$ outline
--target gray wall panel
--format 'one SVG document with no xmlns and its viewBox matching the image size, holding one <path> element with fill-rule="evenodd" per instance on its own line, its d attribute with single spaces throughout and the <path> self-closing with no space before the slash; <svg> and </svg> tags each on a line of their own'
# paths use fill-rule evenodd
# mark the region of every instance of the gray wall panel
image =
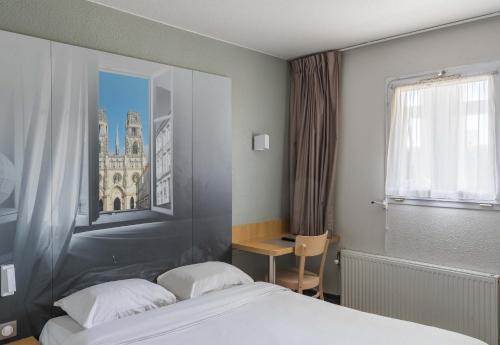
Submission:
<svg viewBox="0 0 500 345">
<path fill-rule="evenodd" d="M 114 280 L 138 277 L 154 281 L 158 275 L 170 269 L 196 261 L 217 260 L 230 261 L 231 233 L 231 119 L 230 82 L 228 78 L 182 69 L 114 56 L 104 55 L 96 51 L 0 31 L 0 44 L 12 52 L 0 61 L 0 73 L 3 77 L 0 85 L 1 121 L 13 124 L 2 129 L 3 138 L 10 137 L 1 145 L 2 168 L 6 167 L 6 159 L 12 160 L 19 172 L 13 195 L 20 194 L 17 207 L 13 197 L 2 201 L 0 209 L 0 264 L 13 262 L 17 268 L 18 292 L 13 296 L 0 299 L 0 322 L 18 319 L 19 337 L 39 334 L 46 320 L 63 312 L 50 307 L 55 300 L 92 285 Z M 93 225 L 83 225 L 81 221 L 88 218 L 86 203 L 92 195 L 87 185 L 93 160 L 87 150 L 91 138 L 88 120 L 97 116 L 98 73 L 103 58 L 124 61 L 124 68 L 160 68 L 161 73 L 172 73 L 173 139 L 173 215 L 141 210 L 102 214 Z M 33 54 L 41 56 L 37 64 L 30 62 Z"/>
<path fill-rule="evenodd" d="M 231 187 L 231 175 L 232 171 L 231 154 L 231 81 L 227 78 L 194 71 L 193 76 L 193 216 L 194 225 L 193 232 L 194 261 L 199 262 L 207 259 L 229 261 L 231 257 L 230 249 L 231 235 Z"/>
</svg>

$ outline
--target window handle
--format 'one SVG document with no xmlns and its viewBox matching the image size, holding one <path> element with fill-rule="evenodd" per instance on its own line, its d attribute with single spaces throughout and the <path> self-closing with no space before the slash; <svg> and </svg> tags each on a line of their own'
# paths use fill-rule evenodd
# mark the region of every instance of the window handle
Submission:
<svg viewBox="0 0 500 345">
<path fill-rule="evenodd" d="M 403 198 L 392 198 L 393 201 L 402 202 L 406 199 Z"/>
<path fill-rule="evenodd" d="M 375 200 L 373 200 L 370 202 L 372 205 L 376 205 L 380 206 L 385 209 L 387 208 L 387 200 L 383 199 L 385 200 L 379 200 L 381 201 Z"/>
<path fill-rule="evenodd" d="M 479 206 L 482 207 L 493 207 L 493 204 L 489 203 L 479 203 Z"/>
</svg>

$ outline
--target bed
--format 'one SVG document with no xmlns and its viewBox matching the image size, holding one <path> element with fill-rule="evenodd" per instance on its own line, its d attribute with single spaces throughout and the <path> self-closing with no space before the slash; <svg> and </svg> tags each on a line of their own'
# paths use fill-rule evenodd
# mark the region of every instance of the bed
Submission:
<svg viewBox="0 0 500 345">
<path fill-rule="evenodd" d="M 481 341 L 464 335 L 432 327 L 361 312 L 308 297 L 269 283 L 256 282 L 209 293 L 205 295 L 107 323 L 85 330 L 67 316 L 52 319 L 45 326 L 40 338 L 42 345 L 123 345 L 127 344 L 148 345 L 214 345 L 294 344 L 393 345 L 486 345 Z"/>
</svg>

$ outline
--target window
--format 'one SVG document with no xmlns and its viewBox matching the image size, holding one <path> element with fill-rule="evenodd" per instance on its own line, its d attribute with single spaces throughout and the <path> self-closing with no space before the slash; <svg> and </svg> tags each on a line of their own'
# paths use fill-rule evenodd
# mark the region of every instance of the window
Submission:
<svg viewBox="0 0 500 345">
<path fill-rule="evenodd" d="M 149 152 L 145 152 L 144 147 L 149 147 L 150 105 L 149 79 L 135 76 L 101 71 L 99 75 L 99 109 L 98 113 L 99 129 L 99 155 L 100 197 L 102 201 L 99 205 L 101 213 L 132 210 L 137 209 L 135 200 L 138 200 L 138 185 L 139 178 L 148 167 Z M 143 204 L 140 209 L 147 209 L 150 205 Z M 108 133 L 108 128 L 114 129 Z M 149 180 L 143 182 L 149 183 Z"/>
<path fill-rule="evenodd" d="M 113 177 L 113 183 L 115 184 L 119 184 L 121 181 L 121 175 L 118 173 L 116 173 Z M 113 167 L 114 169 L 114 166 Z"/>
<path fill-rule="evenodd" d="M 150 62 L 99 52 L 88 52 L 92 57 L 92 64 L 89 71 L 94 78 L 93 83 L 88 83 L 89 107 L 87 147 L 83 157 L 84 172 L 82 176 L 76 233 L 111 226 L 121 226 L 129 222 L 137 223 L 166 220 L 165 215 L 173 215 L 173 171 L 169 170 L 167 178 L 169 185 L 163 188 L 168 190 L 168 202 L 163 198 L 158 198 L 156 191 L 165 177 L 156 175 L 156 146 L 159 128 L 168 123 L 168 134 L 168 144 L 169 158 L 168 166 L 172 166 L 174 116 L 172 110 L 173 67 Z"/>
<path fill-rule="evenodd" d="M 452 76 L 404 85 L 395 85 L 391 99 L 387 160 L 386 195 L 392 198 L 407 198 L 436 200 L 497 203 L 497 143 L 495 109 L 495 77 L 490 74 L 475 76 Z"/>
<path fill-rule="evenodd" d="M 173 187 L 172 180 L 172 140 L 173 136 L 172 127 L 172 122 L 171 93 L 161 81 L 155 87 L 155 92 L 156 98 L 153 125 L 153 130 L 154 160 L 155 162 L 153 192 L 153 208 L 159 210 L 163 210 L 166 212 L 172 212 L 173 208 L 172 194 L 171 191 Z"/>
<path fill-rule="evenodd" d="M 140 177 L 138 173 L 134 173 L 132 180 L 134 184 L 138 184 L 139 182 Z"/>
<path fill-rule="evenodd" d="M 146 77 L 117 72 L 113 67 L 113 71 L 103 70 L 99 71 L 99 108 L 97 114 L 98 132 L 94 137 L 98 140 L 99 184 L 98 206 L 99 214 L 110 214 L 105 218 L 112 222 L 119 221 L 118 212 L 151 210 L 160 213 L 173 214 L 172 189 L 172 121 L 173 117 L 171 103 L 172 92 L 170 67 L 157 72 L 146 68 L 150 75 Z M 144 215 L 149 220 L 152 215 Z M 153 140 L 150 144 L 150 134 Z M 136 220 L 142 215 L 138 214 Z"/>
</svg>

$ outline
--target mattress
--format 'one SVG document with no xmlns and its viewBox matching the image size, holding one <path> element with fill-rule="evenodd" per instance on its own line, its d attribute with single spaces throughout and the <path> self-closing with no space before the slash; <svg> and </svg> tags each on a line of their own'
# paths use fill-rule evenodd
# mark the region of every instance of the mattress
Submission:
<svg viewBox="0 0 500 345">
<path fill-rule="evenodd" d="M 63 345 L 66 340 L 71 336 L 75 334 L 84 330 L 79 324 L 70 317 L 66 315 L 66 316 L 57 317 L 49 320 L 44 327 L 39 340 L 42 345 Z"/>
<path fill-rule="evenodd" d="M 168 306 L 124 318 L 84 330 L 75 326 L 74 322 L 66 318 L 47 324 L 42 340 L 42 345 L 123 345 L 127 344 L 140 345 L 248 345 L 263 344 L 286 345 L 305 344 L 326 345 L 486 345 L 482 341 L 460 334 L 433 327 L 362 312 L 333 304 L 295 293 L 287 289 L 267 283 L 259 282 L 234 287 L 176 303 Z"/>
</svg>

